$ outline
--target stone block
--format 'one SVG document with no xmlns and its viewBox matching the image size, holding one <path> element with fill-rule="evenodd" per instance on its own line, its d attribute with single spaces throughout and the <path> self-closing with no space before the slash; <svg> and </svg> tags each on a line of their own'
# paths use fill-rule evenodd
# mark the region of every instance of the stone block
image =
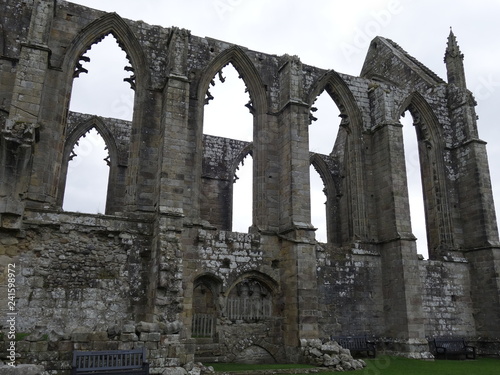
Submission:
<svg viewBox="0 0 500 375">
<path fill-rule="evenodd" d="M 38 341 L 36 342 L 31 342 L 30 347 L 30 351 L 33 352 L 46 352 L 48 349 L 48 342 L 46 341 Z"/>
<path fill-rule="evenodd" d="M 122 328 L 122 332 L 125 333 L 135 333 L 136 331 L 135 325 L 131 324 L 124 324 Z"/>
<path fill-rule="evenodd" d="M 108 340 L 108 336 L 107 332 L 93 332 L 88 335 L 88 340 L 91 341 L 106 341 Z"/>
<path fill-rule="evenodd" d="M 160 332 L 160 328 L 158 324 L 159 323 L 155 323 L 143 322 L 144 321 L 137 323 L 136 330 L 138 332 Z"/>
<path fill-rule="evenodd" d="M 120 340 L 123 342 L 134 342 L 139 340 L 139 337 L 134 333 L 122 333 L 120 336 Z"/>
</svg>

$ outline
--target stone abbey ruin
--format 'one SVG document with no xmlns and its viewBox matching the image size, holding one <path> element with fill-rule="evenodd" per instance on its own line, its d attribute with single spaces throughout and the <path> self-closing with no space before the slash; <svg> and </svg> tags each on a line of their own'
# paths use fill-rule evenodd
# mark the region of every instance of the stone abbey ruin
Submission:
<svg viewBox="0 0 500 375">
<path fill-rule="evenodd" d="M 305 361 L 301 347 L 334 335 L 365 334 L 374 339 L 380 352 L 419 358 L 429 357 L 428 339 L 438 336 L 465 337 L 483 355 L 497 355 L 500 348 L 500 249 L 485 144 L 478 137 L 474 96 L 466 87 L 462 55 L 452 32 L 445 50 L 446 82 L 392 41 L 378 36 L 372 41 L 359 77 L 305 65 L 298 57 L 270 55 L 214 39 L 194 36 L 188 30 L 155 26 L 60 0 L 0 1 L 0 264 L 3 337 L 1 359 L 7 354 L 8 265 L 16 266 L 15 304 L 18 363 L 38 363 L 51 370 L 69 370 L 72 350 L 111 350 L 146 346 L 152 373 L 194 361 Z M 132 122 L 68 112 L 73 81 L 88 48 L 111 33 L 129 58 L 130 82 L 135 92 Z M 105 215 L 62 211 L 67 168 L 75 142 L 92 127 L 100 133 L 109 151 L 109 183 Z M 211 81 L 227 63 L 235 67 L 248 89 L 254 130 L 252 143 L 202 134 L 204 110 Z M 411 228 L 400 116 L 407 111 L 411 113 L 418 140 L 426 219 L 429 260 L 419 258 Z M 325 90 L 340 110 L 340 131 L 330 155 L 309 152 L 308 131 L 316 98 Z M 237 166 L 249 154 L 253 159 L 253 223 L 247 234 L 231 231 L 232 185 Z M 328 243 L 318 243 L 310 217 L 310 164 L 318 171 L 325 185 Z"/>
</svg>

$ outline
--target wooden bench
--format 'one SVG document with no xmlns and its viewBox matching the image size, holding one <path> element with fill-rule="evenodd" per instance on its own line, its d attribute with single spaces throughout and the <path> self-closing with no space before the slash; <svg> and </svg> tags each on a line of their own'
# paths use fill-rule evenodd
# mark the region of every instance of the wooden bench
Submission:
<svg viewBox="0 0 500 375">
<path fill-rule="evenodd" d="M 476 359 L 476 351 L 475 347 L 466 344 L 465 340 L 461 338 L 435 338 L 431 341 L 434 343 L 436 358 L 441 357 L 447 359 L 451 356 L 455 356 L 464 355 L 466 359 Z"/>
<path fill-rule="evenodd" d="M 376 357 L 376 348 L 374 343 L 368 340 L 366 336 L 332 336 L 331 340 L 335 341 L 344 348 L 348 349 L 352 352 L 366 352 L 368 357 Z"/>
<path fill-rule="evenodd" d="M 115 374 L 138 375 L 145 375 L 149 374 L 149 365 L 146 361 L 146 352 L 145 348 L 138 348 L 140 349 L 128 350 L 98 351 L 74 351 L 71 375 L 84 375 L 88 374 L 96 375 Z"/>
</svg>

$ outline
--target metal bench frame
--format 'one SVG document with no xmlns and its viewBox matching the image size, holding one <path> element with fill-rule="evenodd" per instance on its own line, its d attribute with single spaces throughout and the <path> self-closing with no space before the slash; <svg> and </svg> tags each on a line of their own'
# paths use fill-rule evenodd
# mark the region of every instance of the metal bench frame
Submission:
<svg viewBox="0 0 500 375">
<path fill-rule="evenodd" d="M 335 341 L 344 348 L 348 349 L 352 352 L 366 352 L 368 357 L 376 357 L 376 348 L 375 343 L 368 340 L 366 335 L 362 335 L 358 336 L 332 336 L 331 339 Z"/>
<path fill-rule="evenodd" d="M 145 375 L 149 374 L 149 365 L 146 361 L 146 352 L 145 348 L 137 348 L 139 349 L 127 350 L 99 351 L 73 351 L 73 358 L 71 375 L 84 375 L 88 374 L 97 375 L 116 374 L 139 375 Z"/>
<path fill-rule="evenodd" d="M 463 338 L 435 338 L 431 341 L 434 343 L 435 353 L 436 351 L 436 357 L 443 357 L 447 360 L 450 355 L 457 355 L 464 354 L 466 359 L 476 359 L 476 348 L 467 344 Z"/>
</svg>

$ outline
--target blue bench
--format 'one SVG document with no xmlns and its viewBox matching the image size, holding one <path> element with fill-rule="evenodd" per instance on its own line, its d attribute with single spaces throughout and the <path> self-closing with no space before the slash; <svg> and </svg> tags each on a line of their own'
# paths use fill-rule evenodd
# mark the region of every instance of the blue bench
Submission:
<svg viewBox="0 0 500 375">
<path fill-rule="evenodd" d="M 149 365 L 146 361 L 146 351 L 144 347 L 132 350 L 93 351 L 73 351 L 73 358 L 71 375 L 105 375 L 109 374 L 144 375 L 149 374 Z"/>
</svg>

